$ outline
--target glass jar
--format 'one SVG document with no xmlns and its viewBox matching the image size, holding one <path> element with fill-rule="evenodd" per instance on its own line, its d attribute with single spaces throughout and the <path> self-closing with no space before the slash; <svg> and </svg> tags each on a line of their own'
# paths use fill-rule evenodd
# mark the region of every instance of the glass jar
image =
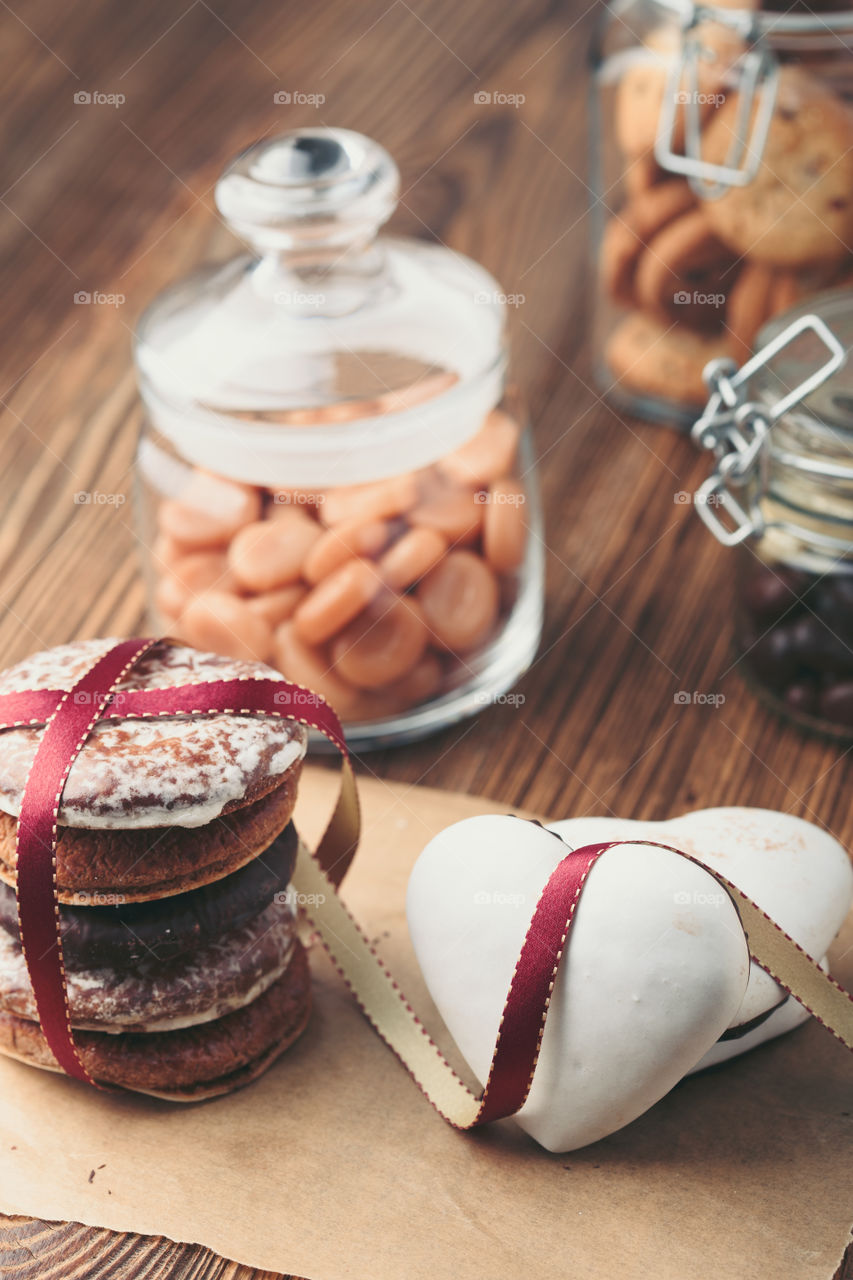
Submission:
<svg viewBox="0 0 853 1280">
<path fill-rule="evenodd" d="M 594 251 L 599 265 L 595 323 L 597 378 L 619 408 L 644 417 L 690 425 L 704 401 L 703 366 L 714 358 L 745 360 L 763 324 L 819 292 L 853 281 L 853 12 L 817 13 L 795 9 L 777 13 L 728 6 L 697 6 L 681 0 L 612 0 L 595 52 L 592 141 Z"/>
<path fill-rule="evenodd" d="M 853 345 L 853 290 L 824 294 L 765 327 L 759 335 L 759 353 L 734 377 L 729 366 L 710 367 L 708 374 L 715 391 L 705 413 L 694 428 L 694 439 L 717 453 L 716 471 L 696 494 L 699 513 L 721 542 L 737 548 L 735 641 L 741 673 L 773 708 L 805 726 L 841 738 L 853 739 L 853 363 L 845 359 Z"/>
<path fill-rule="evenodd" d="M 496 281 L 478 264 L 439 245 L 376 235 L 396 205 L 399 172 L 385 149 L 358 133 L 310 128 L 259 143 L 232 161 L 216 187 L 216 206 L 251 252 L 196 272 L 161 294 L 140 322 L 135 355 L 147 416 L 138 451 L 139 524 L 154 625 L 198 647 L 265 661 L 328 698 L 357 746 L 415 737 L 472 713 L 507 690 L 532 661 L 541 632 L 543 554 L 531 441 L 516 394 L 506 385 L 505 307 Z"/>
</svg>

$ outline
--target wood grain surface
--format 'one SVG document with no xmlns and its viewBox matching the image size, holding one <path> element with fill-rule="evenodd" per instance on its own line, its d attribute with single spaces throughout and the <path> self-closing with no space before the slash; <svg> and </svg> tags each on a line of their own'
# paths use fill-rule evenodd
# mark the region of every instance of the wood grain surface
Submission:
<svg viewBox="0 0 853 1280">
<path fill-rule="evenodd" d="M 131 367 L 133 331 L 144 305 L 174 276 L 235 248 L 213 209 L 211 187 L 231 154 L 262 135 L 315 122 L 350 126 L 381 139 L 401 165 L 403 195 L 393 229 L 438 240 L 479 258 L 521 302 L 512 314 L 516 369 L 534 422 L 547 520 L 547 619 L 540 655 L 518 688 L 524 702 L 499 705 L 423 744 L 361 758 L 364 773 L 494 796 L 557 817 L 598 811 L 658 819 L 693 806 L 739 803 L 779 808 L 821 822 L 848 845 L 853 839 L 848 748 L 804 737 L 766 712 L 742 686 L 730 650 L 732 556 L 717 546 L 679 495 L 691 492 L 707 467 L 682 436 L 625 419 L 605 403 L 594 385 L 588 303 L 594 275 L 589 252 L 585 98 L 587 46 L 601 6 L 580 0 L 411 0 L 282 0 L 87 0 L 72 6 L 53 0 L 0 0 L 2 116 L 0 382 L 3 519 L 0 528 L 0 663 L 77 636 L 131 633 L 143 625 L 143 600 L 132 521 L 131 468 L 140 415 Z M 0 1234 L 0 1271 L 15 1279 L 104 1276 L 247 1280 L 260 1275 L 198 1249 L 64 1225 L 7 1218 Z M 324 96 L 319 106 L 276 104 L 281 91 Z M 525 96 L 518 106 L 475 101 L 482 91 Z M 124 95 L 121 103 L 74 101 L 81 94 Z M 113 302 L 75 303 L 77 291 L 113 296 Z M 692 698 L 721 693 L 718 705 Z"/>
</svg>

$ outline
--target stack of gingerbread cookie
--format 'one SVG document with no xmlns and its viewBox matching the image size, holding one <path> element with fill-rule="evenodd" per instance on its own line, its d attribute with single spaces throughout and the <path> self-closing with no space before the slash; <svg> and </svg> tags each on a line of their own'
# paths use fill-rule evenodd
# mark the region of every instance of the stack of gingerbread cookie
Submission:
<svg viewBox="0 0 853 1280">
<path fill-rule="evenodd" d="M 304 727 L 282 718 L 223 715 L 100 720 L 83 746 L 68 775 L 59 812 L 56 865 L 61 933 L 71 1020 L 79 1056 L 95 1081 L 187 1102 L 226 1092 L 257 1077 L 303 1031 L 311 1008 L 307 958 L 297 936 L 293 893 L 288 889 L 298 842 L 291 820 L 306 743 Z M 25 726 L 0 733 L 0 1024 L 0 1052 L 46 1069 L 58 1069 L 38 1023 L 34 997 L 20 942 L 16 904 L 16 817 L 43 727 Z M 166 642 L 150 650 L 131 671 L 119 689 L 160 688 L 213 679 L 281 677 L 260 664 L 231 660 Z M 38 654 L 0 674 L 0 693 L 31 689 L 69 689 L 115 641 L 99 640 L 66 645 Z"/>
<path fill-rule="evenodd" d="M 748 180 L 724 187 L 698 184 L 659 167 L 655 149 L 671 70 L 681 52 L 681 34 L 671 26 L 649 33 L 644 56 L 631 63 L 618 83 L 614 104 L 614 132 L 621 155 L 626 201 L 606 225 L 601 248 L 602 290 L 619 311 L 606 340 L 604 356 L 609 375 L 630 394 L 689 406 L 701 406 L 707 397 L 701 373 L 708 361 L 723 356 L 746 360 L 764 323 L 815 292 L 848 284 L 853 276 L 853 108 L 824 78 L 820 65 L 781 65 L 769 125 L 760 118 L 761 93 L 744 102 L 743 60 L 748 48 L 732 28 L 708 19 L 692 32 L 700 47 L 697 88 L 678 92 L 670 142 L 676 155 L 685 149 L 685 104 L 692 95 L 701 123 L 701 160 L 716 167 L 731 165 L 738 138 L 747 137 L 746 155 L 755 168 Z"/>
</svg>

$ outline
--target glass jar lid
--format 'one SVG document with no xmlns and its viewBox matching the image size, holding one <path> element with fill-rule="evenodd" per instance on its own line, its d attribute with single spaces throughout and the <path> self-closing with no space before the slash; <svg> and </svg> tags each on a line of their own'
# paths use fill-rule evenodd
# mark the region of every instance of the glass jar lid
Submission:
<svg viewBox="0 0 853 1280">
<path fill-rule="evenodd" d="M 136 352 L 141 391 L 153 423 L 185 459 L 243 481 L 304 487 L 365 482 L 431 463 L 472 436 L 501 395 L 505 362 L 505 304 L 496 280 L 476 262 L 439 244 L 376 235 L 396 205 L 400 175 L 391 157 L 377 142 L 348 130 L 313 127 L 265 140 L 242 153 L 226 169 L 216 187 L 216 201 L 231 230 L 249 246 L 249 253 L 199 271 L 160 294 L 139 324 Z"/>
</svg>

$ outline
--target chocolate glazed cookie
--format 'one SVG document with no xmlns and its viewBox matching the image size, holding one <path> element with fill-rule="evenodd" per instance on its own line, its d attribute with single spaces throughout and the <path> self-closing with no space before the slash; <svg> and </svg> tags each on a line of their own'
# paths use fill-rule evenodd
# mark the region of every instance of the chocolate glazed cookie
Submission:
<svg viewBox="0 0 853 1280">
<path fill-rule="evenodd" d="M 188 892 L 148 902 L 85 906 L 59 906 L 63 951 L 68 967 L 92 967 L 100 965 L 128 965 L 153 956 L 162 962 L 201 948 L 227 930 L 237 929 L 263 911 L 277 894 L 286 890 L 294 867 L 298 841 L 292 822 L 260 856 L 229 876 Z M 0 929 L 18 939 L 18 920 L 14 889 L 0 883 Z"/>
</svg>

